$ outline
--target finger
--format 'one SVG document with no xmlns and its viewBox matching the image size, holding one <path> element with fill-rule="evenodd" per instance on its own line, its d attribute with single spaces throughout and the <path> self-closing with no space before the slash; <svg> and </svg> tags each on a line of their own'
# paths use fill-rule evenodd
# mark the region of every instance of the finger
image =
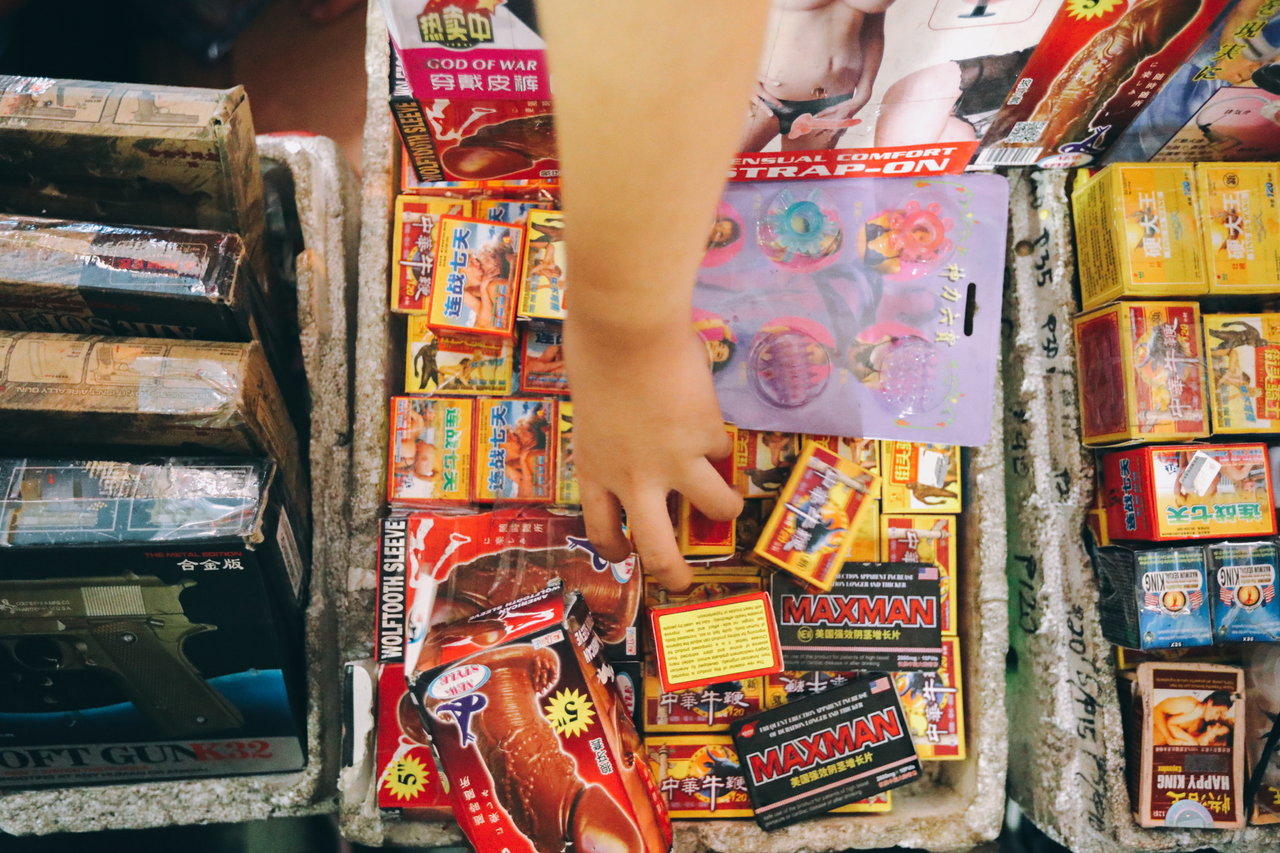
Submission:
<svg viewBox="0 0 1280 853">
<path fill-rule="evenodd" d="M 728 457 L 734 450 L 734 443 L 733 439 L 730 435 L 723 427 L 717 426 L 709 451 L 707 452 L 707 456 L 712 459 L 723 459 Z"/>
<path fill-rule="evenodd" d="M 632 553 L 631 543 L 622 531 L 620 506 L 615 496 L 592 481 L 580 481 L 580 498 L 587 535 L 598 555 L 609 562 L 622 562 Z"/>
<path fill-rule="evenodd" d="M 645 573 L 668 589 L 674 591 L 683 591 L 693 582 L 692 570 L 684 560 L 677 545 L 675 533 L 668 512 L 665 494 L 655 491 L 642 494 L 627 504 L 627 519 L 641 564 Z"/>
<path fill-rule="evenodd" d="M 704 460 L 679 490 L 701 513 L 711 519 L 719 521 L 729 521 L 735 519 L 741 513 L 743 505 L 743 496 L 726 482 L 710 463 Z"/>
</svg>

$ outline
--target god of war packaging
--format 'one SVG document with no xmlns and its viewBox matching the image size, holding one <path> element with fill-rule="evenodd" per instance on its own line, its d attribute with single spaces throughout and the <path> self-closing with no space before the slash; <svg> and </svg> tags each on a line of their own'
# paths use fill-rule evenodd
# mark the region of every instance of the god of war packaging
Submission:
<svg viewBox="0 0 1280 853">
<path fill-rule="evenodd" d="M 220 90 L 9 76 L 0 76 L 0 206 L 5 212 L 75 219 L 92 210 L 94 220 L 113 224 L 195 228 L 237 233 L 243 238 L 252 267 L 270 293 L 263 236 L 264 226 L 263 187 L 248 100 L 242 87 Z"/>
<path fill-rule="evenodd" d="M 746 498 L 772 497 L 776 495 L 788 481 L 799 454 L 799 435 L 788 433 L 738 429 L 735 443 L 734 456 L 737 471 L 736 484 Z M 836 447 L 826 448 L 836 453 Z"/>
<path fill-rule="evenodd" d="M 737 544 L 735 520 L 719 521 L 707 517 L 683 494 L 677 493 L 674 498 L 674 525 L 678 545 L 682 554 L 688 556 L 729 556 L 735 553 Z M 738 480 L 737 458 L 734 452 L 726 456 L 710 461 L 713 467 L 730 486 Z M 725 423 L 724 427 L 731 441 L 731 446 L 737 447 L 738 429 L 730 424 Z"/>
<path fill-rule="evenodd" d="M 1080 375 L 1079 384 L 1082 442 L 1090 446 L 1139 442 L 1173 441 L 1209 436 L 1209 423 L 1206 408 L 1207 382 L 1201 352 L 1200 316 L 1197 304 L 1190 302 L 1119 302 L 1072 320 Z"/>
<path fill-rule="evenodd" d="M 880 549 L 877 556 L 881 562 L 930 563 L 938 567 L 941 599 L 941 630 L 944 635 L 954 635 L 957 631 L 957 569 L 956 518 L 952 516 L 886 515 L 880 519 Z"/>
<path fill-rule="evenodd" d="M 1139 448 L 1105 454 L 1102 461 L 1108 533 L 1112 540 L 1163 540 L 1272 536 L 1277 530 L 1267 448 L 1261 444 L 1194 444 Z"/>
<path fill-rule="evenodd" d="M 431 742 L 416 705 L 407 687 L 403 663 L 383 663 L 378 667 L 375 765 L 376 801 L 380 812 L 410 819 L 447 820 L 455 816 L 449 798 L 447 780 L 437 767 L 431 748 Z"/>
<path fill-rule="evenodd" d="M 395 202 L 392 258 L 395 265 L 392 271 L 391 312 L 427 315 L 431 309 L 432 286 L 440 235 L 440 221 L 443 216 L 470 216 L 473 212 L 473 201 L 454 198 L 432 198 L 413 195 L 399 195 Z"/>
<path fill-rule="evenodd" d="M 164 448 L 195 447 L 244 456 L 266 454 L 277 463 L 298 522 L 307 524 L 308 491 L 298 439 L 274 377 L 258 343 L 175 342 L 155 339 L 0 332 L 0 431 L 12 442 L 11 447 L 37 450 L 55 446 L 60 456 L 75 448 L 99 447 L 104 444 Z"/>
<path fill-rule="evenodd" d="M 784 660 L 788 668 L 848 671 L 897 671 L 938 670 L 942 663 L 942 644 L 939 576 L 937 566 L 918 563 L 861 563 L 847 562 L 829 591 L 819 591 L 778 572 L 770 579 L 770 591 Z"/>
<path fill-rule="evenodd" d="M 886 513 L 924 513 L 957 514 L 962 511 L 961 460 L 960 448 L 956 446 L 896 441 L 884 441 L 883 445 L 882 508 Z"/>
<path fill-rule="evenodd" d="M 1276 596 L 1277 577 L 1280 572 L 1280 553 L 1274 541 L 1239 543 L 1215 543 L 1207 547 L 1215 641 L 1220 642 L 1280 642 L 1280 602 Z"/>
<path fill-rule="evenodd" d="M 474 416 L 474 401 L 462 399 L 404 397 L 391 397 L 390 446 L 388 452 L 387 499 L 392 506 L 413 507 L 464 504 L 470 502 L 472 478 L 472 424 Z"/>
<path fill-rule="evenodd" d="M 1276 195 L 1280 172 L 1275 163 L 1232 163 L 1206 162 L 1196 164 L 1197 187 L 1210 292 L 1216 294 L 1274 294 L 1280 287 L 1280 202 Z"/>
<path fill-rule="evenodd" d="M 699 734 L 695 735 L 646 736 L 644 740 L 651 769 L 665 800 L 669 816 L 674 819 L 718 819 L 751 817 L 753 813 L 747 794 L 745 777 L 729 734 Z"/>
<path fill-rule="evenodd" d="M 477 850 L 507 850 L 520 853 L 551 853 L 565 848 L 666 853 L 672 844 L 672 827 L 641 741 L 613 685 L 613 674 L 582 598 L 562 594 L 558 585 L 440 628 L 424 647 L 409 683 L 450 783 L 450 796 L 464 832 Z"/>
<path fill-rule="evenodd" d="M 1280 432 L 1280 314 L 1264 313 L 1260 314 L 1205 314 L 1203 318 L 1209 385 L 1209 406 L 1212 418 L 1212 430 L 1215 435 L 1239 433 L 1251 434 Z"/>
<path fill-rule="evenodd" d="M 563 213 L 551 210 L 533 210 L 528 213 L 525 241 L 524 264 L 521 289 L 519 316 L 524 319 L 564 320 L 566 316 L 566 299 L 568 279 L 566 272 Z"/>
<path fill-rule="evenodd" d="M 444 215 L 438 222 L 437 254 L 433 272 L 430 323 L 436 330 L 512 337 L 516 313 L 524 230 L 522 226 Z"/>
<path fill-rule="evenodd" d="M 1214 641 L 1205 553 L 1202 546 L 1158 548 L 1136 550 L 1119 546 L 1095 549 L 1094 564 L 1100 587 L 1100 620 L 1104 636 L 1112 643 L 1138 650 L 1208 646 Z"/>
<path fill-rule="evenodd" d="M 1272 644 L 1255 644 L 1244 648 L 1244 676 L 1248 699 L 1245 716 L 1246 728 L 1248 793 L 1252 793 L 1252 806 L 1248 822 L 1254 824 L 1280 824 L 1280 717 L 1280 681 L 1275 677 L 1280 668 L 1280 646 Z"/>
<path fill-rule="evenodd" d="M 705 686 L 778 672 L 783 667 L 775 620 L 768 595 L 761 591 L 701 602 L 663 606 L 649 610 L 658 677 L 664 691 Z"/>
<path fill-rule="evenodd" d="M 1130 799 L 1137 824 L 1144 827 L 1236 829 L 1244 826 L 1245 703 L 1243 671 L 1238 667 L 1196 663 L 1142 663 L 1130 679 L 1132 706 L 1126 737 Z"/>
<path fill-rule="evenodd" d="M 474 440 L 473 498 L 479 502 L 518 501 L 532 503 L 552 503 L 555 499 L 556 469 L 556 401 L 537 399 L 483 399 L 476 400 Z"/>
<path fill-rule="evenodd" d="M 0 551 L 39 548 L 48 560 L 76 560 L 88 557 L 87 547 L 196 546 L 217 551 L 223 545 L 233 566 L 260 572 L 290 607 L 301 607 L 309 574 L 308 543 L 295 532 L 299 529 L 275 480 L 277 469 L 267 460 L 183 457 L 129 463 L 95 460 L 0 459 Z"/>
<path fill-rule="evenodd" d="M 921 768 L 891 677 L 883 674 L 874 674 L 841 687 L 770 710 L 733 724 L 731 735 L 747 779 L 748 791 L 758 825 L 767 830 L 772 830 L 890 790 L 920 778 Z"/>
<path fill-rule="evenodd" d="M 567 375 L 565 371 L 562 345 L 563 335 L 560 324 L 547 322 L 526 324 L 520 333 L 520 393 L 537 395 L 548 394 L 567 396 L 569 392 Z"/>
<path fill-rule="evenodd" d="M 502 396 L 511 394 L 513 384 L 513 347 L 511 341 L 493 337 L 452 333 L 436 333 L 429 328 L 425 315 L 416 315 L 408 317 L 405 388 L 405 394 L 459 396 Z"/>
<path fill-rule="evenodd" d="M 536 592 L 558 577 L 568 590 L 578 592 L 593 615 L 595 626 L 610 658 L 639 660 L 642 584 L 633 556 L 620 563 L 608 563 L 591 548 L 581 516 L 525 506 L 478 513 L 415 512 L 405 517 L 383 519 L 378 642 L 380 660 L 406 659 L 411 667 L 435 627 L 467 617 L 506 601 Z M 407 658 L 395 657 L 407 649 Z"/>
<path fill-rule="evenodd" d="M 758 558 L 788 571 L 819 588 L 830 590 L 853 543 L 850 533 L 860 515 L 879 493 L 880 481 L 875 475 L 812 443 L 805 446 L 752 553 Z"/>
<path fill-rule="evenodd" d="M 892 674 L 904 715 L 921 761 L 961 760 L 966 756 L 964 721 L 963 681 L 958 637 L 943 637 L 942 665 L 935 671 L 898 672 Z"/>
<path fill-rule="evenodd" d="M 70 548 L 57 559 L 45 548 L 7 548 L 0 566 L 0 694 L 0 786 L 62 785 L 289 771 L 304 765 L 302 631 L 297 613 L 280 606 L 277 586 L 268 575 L 275 568 L 238 538 L 217 541 L 176 541 L 94 548 L 87 559 L 72 558 Z"/>
<path fill-rule="evenodd" d="M 1082 307 L 1089 311 L 1113 300 L 1136 297 L 1160 297 L 1197 296 L 1208 292 L 1195 195 L 1195 176 L 1191 164 L 1118 164 L 1109 166 L 1074 189 L 1072 201 L 1077 224 L 1076 237 L 1080 269 Z"/>
</svg>

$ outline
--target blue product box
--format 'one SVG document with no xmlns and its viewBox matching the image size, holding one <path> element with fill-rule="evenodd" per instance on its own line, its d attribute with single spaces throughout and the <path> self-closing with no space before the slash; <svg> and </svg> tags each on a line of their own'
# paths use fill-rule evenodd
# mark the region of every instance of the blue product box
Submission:
<svg viewBox="0 0 1280 853">
<path fill-rule="evenodd" d="M 1276 595 L 1277 576 L 1280 572 L 1280 551 L 1273 540 L 1257 542 L 1212 544 L 1208 548 L 1209 570 L 1212 587 L 1212 606 L 1215 637 L 1218 642 L 1280 642 L 1280 602 Z"/>
<path fill-rule="evenodd" d="M 1133 549 L 1122 547 L 1097 548 L 1094 561 L 1101 589 L 1100 614 L 1104 636 L 1114 644 L 1141 650 L 1213 645 L 1214 637 L 1208 593 L 1208 580 L 1205 550 L 1200 546 L 1169 548 Z"/>
</svg>

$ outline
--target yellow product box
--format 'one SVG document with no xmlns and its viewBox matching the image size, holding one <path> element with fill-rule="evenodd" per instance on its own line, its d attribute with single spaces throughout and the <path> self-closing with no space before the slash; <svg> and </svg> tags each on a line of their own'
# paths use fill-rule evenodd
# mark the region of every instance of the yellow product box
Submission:
<svg viewBox="0 0 1280 853">
<path fill-rule="evenodd" d="M 433 277 L 439 240 L 439 224 L 442 216 L 469 216 L 472 212 L 472 202 L 460 199 L 400 195 L 395 199 L 394 214 L 392 262 L 391 311 L 398 313 L 425 314 L 429 313 Z"/>
<path fill-rule="evenodd" d="M 882 512 L 887 513 L 920 513 L 957 514 L 962 511 L 961 456 L 959 446 L 898 441 L 884 441 L 882 449 Z"/>
<path fill-rule="evenodd" d="M 644 604 L 648 609 L 673 604 L 683 604 L 709 601 L 745 593 L 761 591 L 764 587 L 759 567 L 733 560 L 711 563 L 693 563 L 694 582 L 685 590 L 672 593 L 656 581 L 646 578 Z"/>
<path fill-rule="evenodd" d="M 762 679 L 758 677 L 735 679 L 703 688 L 664 690 L 659 678 L 654 657 L 650 655 L 645 658 L 642 702 L 643 712 L 643 728 L 646 734 L 660 732 L 727 732 L 732 721 L 754 714 L 762 710 L 763 693 Z"/>
<path fill-rule="evenodd" d="M 803 435 L 803 439 L 809 440 L 872 473 L 883 478 L 883 473 L 880 468 L 881 440 L 852 437 L 817 435 Z"/>
<path fill-rule="evenodd" d="M 513 345 L 509 339 L 454 333 L 437 333 L 430 329 L 426 315 L 411 315 L 408 320 L 405 393 L 418 395 L 503 396 L 511 394 L 514 382 Z"/>
<path fill-rule="evenodd" d="M 540 399 L 480 398 L 475 401 L 475 438 L 472 493 L 475 501 L 485 503 L 519 502 L 534 503 L 550 503 L 554 501 L 557 475 L 554 429 L 557 422 L 556 401 Z"/>
<path fill-rule="evenodd" d="M 817 694 L 843 686 L 853 679 L 860 677 L 861 673 L 850 671 L 787 670 L 763 677 L 764 705 L 766 709 L 775 708 L 794 700 Z"/>
<path fill-rule="evenodd" d="M 941 630 L 944 635 L 954 635 L 957 631 L 957 578 L 958 572 L 956 530 L 956 516 L 901 515 L 884 514 L 880 524 L 880 550 L 878 558 L 881 562 L 929 563 L 939 567 Z"/>
<path fill-rule="evenodd" d="M 936 671 L 894 672 L 894 681 L 908 726 L 921 761 L 961 760 L 966 757 L 964 723 L 963 677 L 958 637 L 943 637 L 942 666 Z"/>
<path fill-rule="evenodd" d="M 734 449 L 735 464 L 737 468 L 736 485 L 746 498 L 772 497 L 776 495 L 789 478 L 795 462 L 799 454 L 800 437 L 792 433 L 738 429 Z"/>
<path fill-rule="evenodd" d="M 1280 290 L 1280 204 L 1276 196 L 1280 167 L 1275 163 L 1198 163 L 1195 168 L 1202 225 L 1209 292 L 1215 294 L 1273 294 Z"/>
<path fill-rule="evenodd" d="M 1082 442 L 1089 446 L 1182 440 L 1209 436 L 1209 420 L 1206 405 L 1207 382 L 1203 363 L 1199 308 L 1195 302 L 1120 302 L 1073 319 L 1077 358 Z"/>
<path fill-rule="evenodd" d="M 471 496 L 473 401 L 465 399 L 402 397 L 390 398 L 390 445 L 388 454 L 387 501 L 396 506 L 427 508 L 443 504 L 466 504 Z"/>
<path fill-rule="evenodd" d="M 543 210 L 530 210 L 528 214 L 525 240 L 524 265 L 518 315 L 523 319 L 538 319 L 565 320 L 565 298 L 567 281 L 563 235 L 563 216 L 559 211 Z"/>
<path fill-rule="evenodd" d="M 526 224 L 529 211 L 551 208 L 553 204 L 548 200 L 519 200 L 497 199 L 483 199 L 476 202 L 476 211 L 475 215 L 479 218 L 491 221 L 522 225 Z"/>
<path fill-rule="evenodd" d="M 517 294 L 523 249 L 524 227 L 466 217 L 442 216 L 437 224 L 439 232 L 433 276 L 430 308 L 431 326 L 436 330 L 513 337 L 517 303 Z"/>
<path fill-rule="evenodd" d="M 557 458 L 556 503 L 560 505 L 575 506 L 580 505 L 580 492 L 573 461 L 573 404 L 566 400 L 559 403 L 557 422 Z"/>
<path fill-rule="evenodd" d="M 1106 513 L 1105 509 L 1092 508 L 1086 512 L 1085 525 L 1093 536 L 1095 544 L 1101 548 L 1112 544 L 1108 534 Z"/>
<path fill-rule="evenodd" d="M 877 562 L 881 548 L 881 513 L 879 501 L 872 501 L 856 519 L 851 533 L 852 541 L 847 560 L 858 562 Z"/>
<path fill-rule="evenodd" d="M 1075 188 L 1072 198 L 1083 307 L 1086 311 L 1120 298 L 1188 296 L 1208 293 L 1208 289 L 1194 193 L 1195 175 L 1191 164 L 1124 163 L 1110 165 Z"/>
<path fill-rule="evenodd" d="M 1260 314 L 1207 314 L 1202 317 L 1204 329 L 1204 350 L 1208 361 L 1209 405 L 1213 434 L 1280 432 L 1280 313 Z"/>
<path fill-rule="evenodd" d="M 729 735 L 705 734 L 645 737 L 644 742 L 653 774 L 671 817 L 679 819 L 733 818 L 750 817 L 754 814 L 747 793 L 745 776 Z"/>
<path fill-rule="evenodd" d="M 718 521 L 709 518 L 700 511 L 682 494 L 677 494 L 675 501 L 675 529 L 678 545 L 684 556 L 703 556 L 732 555 L 736 550 L 736 524 L 734 520 Z M 737 480 L 736 455 L 731 453 L 726 457 L 711 461 L 712 466 L 730 486 Z M 737 445 L 739 431 L 732 425 L 725 423 L 724 427 L 733 447 Z"/>
<path fill-rule="evenodd" d="M 757 677 L 782 670 L 782 656 L 776 623 L 769 593 L 761 591 L 708 601 L 651 608 L 649 612 L 651 633 L 660 683 L 664 690 L 710 687 L 731 681 Z"/>
</svg>

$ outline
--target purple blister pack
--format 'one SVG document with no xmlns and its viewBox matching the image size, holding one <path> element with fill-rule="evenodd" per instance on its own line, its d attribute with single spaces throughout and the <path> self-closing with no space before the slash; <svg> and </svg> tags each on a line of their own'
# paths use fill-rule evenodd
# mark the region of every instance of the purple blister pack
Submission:
<svg viewBox="0 0 1280 853">
<path fill-rule="evenodd" d="M 694 327 L 706 344 L 724 418 L 744 428 L 977 446 L 989 440 L 1000 339 L 1000 313 L 1005 261 L 1008 185 L 998 175 L 963 175 L 932 178 L 882 178 L 730 184 L 721 202 L 694 294 Z"/>
</svg>

